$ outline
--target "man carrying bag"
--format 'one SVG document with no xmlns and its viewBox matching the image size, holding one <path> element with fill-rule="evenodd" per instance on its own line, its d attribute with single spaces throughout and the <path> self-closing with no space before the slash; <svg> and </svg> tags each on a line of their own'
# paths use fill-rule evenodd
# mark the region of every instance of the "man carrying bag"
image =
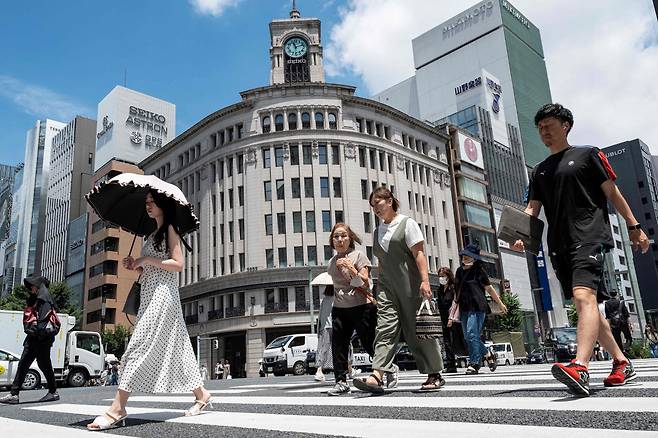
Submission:
<svg viewBox="0 0 658 438">
<path fill-rule="evenodd" d="M 0 398 L 0 403 L 19 404 L 19 393 L 30 366 L 35 359 L 40 369 L 46 377 L 49 391 L 39 402 L 58 401 L 59 397 L 57 390 L 55 377 L 50 357 L 50 352 L 55 337 L 59 330 L 59 321 L 56 315 L 56 307 L 53 299 L 48 289 L 49 283 L 48 279 L 33 274 L 24 279 L 24 285 L 29 291 L 29 295 L 24 313 L 24 328 L 27 335 L 23 343 L 24 349 L 18 365 L 18 370 L 12 385 L 10 394 Z"/>
</svg>

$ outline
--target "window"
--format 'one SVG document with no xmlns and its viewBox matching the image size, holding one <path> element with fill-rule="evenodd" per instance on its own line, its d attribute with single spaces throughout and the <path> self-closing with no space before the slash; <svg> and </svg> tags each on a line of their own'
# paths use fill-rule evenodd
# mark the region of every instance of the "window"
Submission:
<svg viewBox="0 0 658 438">
<path fill-rule="evenodd" d="M 318 147 L 319 160 L 319 164 L 326 164 L 328 163 L 327 150 L 327 145 L 325 144 L 319 144 Z"/>
<path fill-rule="evenodd" d="M 622 243 L 619 241 L 615 241 L 615 244 L 616 248 L 621 250 L 622 248 Z"/>
<path fill-rule="evenodd" d="M 371 213 L 367 212 L 364 212 L 363 215 L 364 225 L 364 229 L 366 233 L 370 233 L 372 230 L 371 217 Z"/>
<path fill-rule="evenodd" d="M 277 224 L 278 234 L 286 234 L 286 220 L 285 213 L 277 213 Z"/>
<path fill-rule="evenodd" d="M 301 116 L 302 122 L 302 128 L 305 129 L 310 129 L 310 125 L 311 117 L 309 113 L 308 112 L 304 112 Z"/>
<path fill-rule="evenodd" d="M 315 115 L 315 119 L 316 129 L 324 129 L 324 115 L 321 113 L 320 112 L 316 112 Z"/>
<path fill-rule="evenodd" d="M 244 158 L 243 154 L 238 154 L 236 158 L 237 172 L 238 174 L 242 174 L 243 172 L 244 162 Z"/>
<path fill-rule="evenodd" d="M 239 205 L 240 207 L 244 206 L 244 188 L 243 186 L 239 186 L 238 189 L 238 197 Z"/>
<path fill-rule="evenodd" d="M 369 156 L 370 168 L 374 170 L 376 167 L 376 152 L 374 149 L 370 149 L 369 152 Z"/>
<path fill-rule="evenodd" d="M 305 177 L 304 179 L 304 183 L 305 197 L 308 198 L 312 198 L 314 195 L 313 177 Z"/>
<path fill-rule="evenodd" d="M 308 265 L 313 266 L 317 265 L 317 250 L 316 246 L 308 246 L 307 249 L 307 253 Z"/>
<path fill-rule="evenodd" d="M 333 250 L 330 245 L 324 245 L 324 259 L 326 265 L 333 256 Z"/>
<path fill-rule="evenodd" d="M 340 157 L 339 146 L 337 145 L 331 145 L 331 150 L 332 164 L 337 165 L 341 164 L 340 163 Z"/>
<path fill-rule="evenodd" d="M 299 146 L 297 145 L 292 145 L 289 147 L 290 155 L 290 164 L 293 165 L 299 165 Z"/>
<path fill-rule="evenodd" d="M 267 214 L 264 216 L 265 224 L 265 234 L 268 235 L 272 235 L 272 216 L 271 214 Z"/>
<path fill-rule="evenodd" d="M 479 245 L 482 251 L 493 253 L 494 251 L 494 234 L 471 228 L 467 228 L 464 234 L 464 244 L 474 243 Z M 446 229 L 446 237 L 449 238 L 449 233 Z"/>
<path fill-rule="evenodd" d="M 244 219 L 240 219 L 238 220 L 239 230 L 239 240 L 244 240 L 244 230 L 245 232 L 244 223 Z"/>
<path fill-rule="evenodd" d="M 335 213 L 335 222 L 333 223 L 340 223 L 344 222 L 344 218 L 343 211 L 341 210 L 336 210 Z"/>
<path fill-rule="evenodd" d="M 330 197 L 329 188 L 329 181 L 328 177 L 320 177 L 320 179 L 321 197 L 327 198 Z"/>
<path fill-rule="evenodd" d="M 283 131 L 284 127 L 284 118 L 282 114 L 278 114 L 276 115 L 275 116 L 275 131 Z"/>
<path fill-rule="evenodd" d="M 295 113 L 292 113 L 288 114 L 288 126 L 290 130 L 296 130 L 297 128 L 297 116 Z"/>
<path fill-rule="evenodd" d="M 365 148 L 361 147 L 360 146 L 358 150 L 359 160 L 359 166 L 363 168 L 367 167 L 366 166 L 365 159 Z"/>
<path fill-rule="evenodd" d="M 491 222 L 489 210 L 485 208 L 469 204 L 464 204 L 463 207 L 464 216 L 467 222 L 478 225 L 484 227 L 491 228 Z"/>
<path fill-rule="evenodd" d="M 213 226 L 212 229 L 212 235 L 213 247 L 216 247 L 217 245 L 217 239 L 216 226 Z"/>
<path fill-rule="evenodd" d="M 232 177 L 233 173 L 233 158 L 228 158 L 227 161 L 227 175 L 228 177 Z"/>
<path fill-rule="evenodd" d="M 276 167 L 283 167 L 284 157 L 283 159 L 283 154 L 284 150 L 283 147 L 275 147 L 275 163 Z"/>
<path fill-rule="evenodd" d="M 389 154 L 387 157 L 388 165 L 388 171 L 389 173 L 393 173 L 393 159 L 392 155 Z"/>
<path fill-rule="evenodd" d="M 337 129 L 337 119 L 336 114 L 332 113 L 329 113 L 328 116 L 329 129 Z"/>
<path fill-rule="evenodd" d="M 626 265 L 626 260 L 624 256 L 619 256 L 619 261 L 621 265 Z"/>
<path fill-rule="evenodd" d="M 295 266 L 304 266 L 304 260 L 303 247 L 301 246 L 298 246 L 294 247 L 294 252 Z"/>
<path fill-rule="evenodd" d="M 379 166 L 381 171 L 384 172 L 385 170 L 385 153 L 383 152 L 379 152 Z"/>
<path fill-rule="evenodd" d="M 635 305 L 634 303 L 630 303 L 630 301 L 628 304 L 628 308 L 629 312 L 634 313 L 636 312 Z"/>
<path fill-rule="evenodd" d="M 293 212 L 293 232 L 296 233 L 302 233 L 302 217 L 301 212 Z"/>
<path fill-rule="evenodd" d="M 220 224 L 220 243 L 223 245 L 225 243 L 224 230 L 224 224 Z"/>
<path fill-rule="evenodd" d="M 369 261 L 374 265 L 375 265 L 374 261 L 373 252 L 373 247 L 371 246 L 366 246 L 366 254 Z"/>
<path fill-rule="evenodd" d="M 266 262 L 266 267 L 269 268 L 274 268 L 274 258 L 273 249 L 267 249 L 265 250 Z"/>
<path fill-rule="evenodd" d="M 233 189 L 229 189 L 228 192 L 229 208 L 231 209 L 233 208 L 234 200 L 233 193 Z"/>
<path fill-rule="evenodd" d="M 363 180 L 362 178 L 361 183 L 362 200 L 368 200 L 368 184 L 367 180 Z"/>
<path fill-rule="evenodd" d="M 279 268 L 283 268 L 287 267 L 287 253 L 286 248 L 278 248 Z"/>
<path fill-rule="evenodd" d="M 330 211 L 324 210 L 322 212 L 322 219 L 323 231 L 326 232 L 330 232 L 332 227 Z"/>
<path fill-rule="evenodd" d="M 333 180 L 333 191 L 334 197 L 339 198 L 343 197 L 342 196 L 341 182 L 341 178 L 339 177 L 334 177 Z"/>
<path fill-rule="evenodd" d="M 292 198 L 300 198 L 301 196 L 300 179 L 298 178 L 292 178 L 291 180 Z"/>
<path fill-rule="evenodd" d="M 625 294 L 627 297 L 631 297 L 632 295 L 632 291 L 630 287 L 625 287 Z"/>
<path fill-rule="evenodd" d="M 244 271 L 246 262 L 245 261 L 245 254 L 243 253 L 239 253 L 239 269 L 240 271 Z"/>
<path fill-rule="evenodd" d="M 619 234 L 619 227 L 615 225 L 611 226 L 613 227 L 613 231 L 615 234 Z"/>
<path fill-rule="evenodd" d="M 312 148 L 310 144 L 305 144 L 302 146 L 303 154 L 303 164 L 312 164 Z"/>
<path fill-rule="evenodd" d="M 269 148 L 262 150 L 263 160 L 263 168 L 270 168 L 271 166 L 271 152 Z"/>
<path fill-rule="evenodd" d="M 271 201 L 272 199 L 272 194 L 271 181 L 264 181 L 264 193 L 265 201 Z"/>
<path fill-rule="evenodd" d="M 233 221 L 229 221 L 229 242 L 233 242 L 234 240 L 234 223 Z"/>
<path fill-rule="evenodd" d="M 265 116 L 262 120 L 262 129 L 263 133 L 271 132 L 271 121 L 269 116 Z"/>
<path fill-rule="evenodd" d="M 284 181 L 283 179 L 279 179 L 277 180 L 276 181 L 276 189 L 277 199 L 282 201 L 285 197 Z"/>
<path fill-rule="evenodd" d="M 309 232 L 314 232 L 316 231 L 315 220 L 315 212 L 313 211 L 306 211 L 306 231 Z"/>
</svg>

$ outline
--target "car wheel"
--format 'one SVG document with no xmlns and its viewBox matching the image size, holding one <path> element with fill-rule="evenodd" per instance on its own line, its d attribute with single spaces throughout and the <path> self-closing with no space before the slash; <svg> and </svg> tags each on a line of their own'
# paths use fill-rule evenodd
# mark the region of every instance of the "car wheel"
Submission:
<svg viewBox="0 0 658 438">
<path fill-rule="evenodd" d="M 306 368 L 303 361 L 297 361 L 293 366 L 293 374 L 298 376 L 300 375 L 304 375 L 306 372 Z"/>
<path fill-rule="evenodd" d="M 37 388 L 40 383 L 40 377 L 39 373 L 33 370 L 28 370 L 28 371 L 21 387 L 24 390 L 31 390 Z"/>
<path fill-rule="evenodd" d="M 74 387 L 80 387 L 84 386 L 84 385 L 87 380 L 86 374 L 83 370 L 75 369 L 69 373 L 67 381 L 69 386 Z"/>
</svg>

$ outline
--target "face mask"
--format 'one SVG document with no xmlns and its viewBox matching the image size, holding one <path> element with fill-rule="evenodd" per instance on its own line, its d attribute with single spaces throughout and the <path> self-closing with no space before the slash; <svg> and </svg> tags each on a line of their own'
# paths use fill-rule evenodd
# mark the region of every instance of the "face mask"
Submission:
<svg viewBox="0 0 658 438">
<path fill-rule="evenodd" d="M 463 262 L 463 265 L 466 266 L 470 267 L 473 266 L 474 262 L 472 261 L 470 262 Z"/>
<path fill-rule="evenodd" d="M 442 285 L 446 285 L 448 282 L 448 278 L 446 277 L 439 277 L 439 283 Z"/>
</svg>

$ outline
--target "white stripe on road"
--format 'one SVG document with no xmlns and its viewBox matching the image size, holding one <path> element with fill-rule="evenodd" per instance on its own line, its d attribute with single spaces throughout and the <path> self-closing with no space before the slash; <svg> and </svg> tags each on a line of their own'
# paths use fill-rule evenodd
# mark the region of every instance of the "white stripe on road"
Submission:
<svg viewBox="0 0 658 438">
<path fill-rule="evenodd" d="M 436 438 L 438 431 L 447 436 L 475 435 L 479 436 L 488 434 L 510 438 L 552 438 L 556 436 L 581 435 L 592 435 L 598 438 L 613 438 L 658 437 L 658 432 L 646 431 L 605 430 L 601 429 L 511 425 L 507 424 L 469 423 L 419 420 L 402 420 L 321 416 L 288 415 L 230 412 L 208 412 L 195 417 L 183 417 L 181 411 L 167 409 L 129 408 L 129 418 L 154 421 L 163 421 L 174 423 L 244 428 L 268 431 L 274 430 L 283 432 L 312 434 L 322 430 L 322 434 L 367 438 L 379 438 L 387 436 L 412 436 L 420 438 Z M 25 408 L 53 412 L 65 412 L 93 416 L 102 414 L 107 406 L 60 404 Z"/>
<path fill-rule="evenodd" d="M 101 435 L 110 437 L 115 435 L 94 431 L 89 431 L 81 429 L 59 426 L 50 425 L 31 421 L 23 421 L 0 417 L 0 429 L 3 437 L 16 437 L 39 436 L 48 438 L 53 437 L 80 438 L 78 437 L 88 438 Z M 130 438 L 133 435 L 122 435 L 122 437 Z M 102 415 L 102 410 L 96 415 Z"/>
<path fill-rule="evenodd" d="M 239 394 L 260 391 L 260 389 L 223 389 L 219 390 L 209 390 L 210 393 L 218 395 L 222 395 Z"/>
<path fill-rule="evenodd" d="M 310 380 L 308 383 L 282 383 L 260 384 L 244 385 L 238 386 L 234 386 L 231 388 L 240 389 L 248 389 L 252 388 L 257 389 L 280 388 L 304 386 L 315 382 Z"/>
<path fill-rule="evenodd" d="M 535 375 L 531 376 L 525 375 L 506 375 L 494 373 L 485 373 L 487 374 L 469 375 L 443 375 L 447 382 L 494 382 L 499 381 L 504 382 L 508 382 L 548 380 L 554 380 L 554 377 L 549 373 L 542 375 Z M 421 384 L 425 382 L 426 377 L 419 376 L 416 378 L 411 378 L 399 379 L 400 382 L 407 383 L 414 383 Z M 590 382 L 598 380 L 602 380 L 610 374 L 608 372 L 604 373 L 590 373 Z M 658 377 L 658 371 L 653 372 L 641 372 L 637 373 L 639 380 L 643 377 Z"/>
<path fill-rule="evenodd" d="M 562 397 L 450 397 L 440 396 L 440 390 L 435 397 L 372 397 L 360 392 L 354 392 L 351 396 L 331 397 L 279 397 L 243 396 L 215 398 L 212 403 L 217 407 L 224 404 L 257 405 L 329 406 L 382 407 L 417 408 L 442 408 L 530 410 L 573 411 L 628 412 L 658 412 L 658 397 L 600 397 L 578 398 L 566 394 Z M 190 396 L 133 396 L 129 400 L 133 402 L 166 403 L 190 403 Z"/>
</svg>

